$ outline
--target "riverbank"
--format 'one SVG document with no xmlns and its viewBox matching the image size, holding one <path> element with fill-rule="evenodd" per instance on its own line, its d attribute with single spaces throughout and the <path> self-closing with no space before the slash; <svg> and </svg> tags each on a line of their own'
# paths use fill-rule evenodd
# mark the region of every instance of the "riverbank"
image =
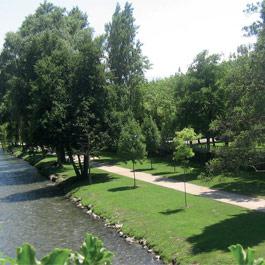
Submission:
<svg viewBox="0 0 265 265">
<path fill-rule="evenodd" d="M 245 210 L 241 208 L 227 205 L 204 198 L 188 195 L 189 208 L 183 208 L 184 202 L 183 193 L 138 181 L 138 189 L 132 189 L 132 179 L 104 172 L 93 168 L 93 185 L 88 185 L 87 181 L 76 181 L 71 165 L 65 165 L 60 170 L 54 166 L 55 157 L 49 156 L 44 158 L 39 155 L 31 156 L 24 154 L 23 158 L 38 168 L 41 173 L 46 176 L 53 175 L 61 179 L 61 183 L 67 194 L 73 198 L 80 198 L 80 204 L 85 207 L 93 205 L 93 213 L 108 219 L 110 223 L 124 224 L 119 229 L 124 233 L 139 239 L 146 239 L 150 248 L 161 255 L 162 259 L 168 263 L 175 259 L 181 264 L 199 264 L 208 265 L 217 264 L 233 265 L 232 257 L 226 248 L 231 244 L 240 243 L 244 246 L 250 246 L 255 248 L 257 256 L 262 256 L 265 249 L 265 233 L 262 227 L 265 221 L 265 214 Z"/>
</svg>

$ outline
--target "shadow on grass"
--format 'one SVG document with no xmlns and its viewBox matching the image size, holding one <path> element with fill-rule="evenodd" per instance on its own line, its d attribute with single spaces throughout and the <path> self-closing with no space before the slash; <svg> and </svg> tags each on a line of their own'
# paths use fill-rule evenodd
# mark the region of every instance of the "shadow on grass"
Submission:
<svg viewBox="0 0 265 265">
<path fill-rule="evenodd" d="M 119 162 L 121 161 L 117 159 L 103 158 L 102 159 L 98 159 L 93 161 L 93 164 L 108 165 L 115 165 Z"/>
<path fill-rule="evenodd" d="M 136 169 L 135 168 L 135 172 L 143 172 L 148 171 L 155 170 L 154 166 L 152 170 L 150 166 L 150 168 Z M 131 168 L 131 170 L 132 170 L 132 169 Z M 151 172 L 151 174 L 152 174 L 152 173 Z"/>
<path fill-rule="evenodd" d="M 69 178 L 63 181 L 59 184 L 63 189 L 65 193 L 72 193 L 76 191 L 79 187 L 90 185 L 89 181 L 89 179 L 85 179 L 74 177 L 69 177 Z M 92 176 L 92 183 L 91 185 L 94 185 L 112 181 L 118 178 L 112 176 L 107 173 L 93 173 Z"/>
<path fill-rule="evenodd" d="M 34 154 L 36 155 L 28 156 L 29 157 L 25 158 L 25 162 L 26 161 L 32 165 L 34 166 L 35 165 L 43 159 L 44 159 L 44 156 L 40 154 Z"/>
<path fill-rule="evenodd" d="M 171 171 L 173 172 L 165 171 L 163 172 L 158 172 L 152 173 L 152 175 L 156 176 L 160 176 L 171 175 L 169 174 L 173 175 L 171 174 L 177 174 L 177 172 Z"/>
<path fill-rule="evenodd" d="M 174 210 L 167 209 L 166 211 L 158 212 L 161 214 L 166 215 L 170 215 L 179 213 L 184 211 L 184 209 L 182 208 L 178 209 L 172 209 Z"/>
<path fill-rule="evenodd" d="M 66 174 L 68 170 L 64 167 L 59 167 L 56 161 L 52 160 L 50 161 L 43 161 L 39 163 L 38 164 L 36 167 L 42 175 L 47 176 L 47 177 L 53 174 L 54 175 L 58 175 L 67 176 Z M 69 164 L 64 164 L 67 165 L 71 165 Z"/>
<path fill-rule="evenodd" d="M 243 175 L 239 177 L 237 175 L 236 180 L 237 181 L 231 182 L 221 182 L 222 180 L 221 181 L 220 179 L 220 183 L 214 185 L 210 188 L 217 189 L 233 192 L 236 193 L 249 195 L 254 196 L 265 196 L 265 178 L 264 174 L 259 175 L 259 176 L 255 174 L 250 174 L 250 176 L 246 176 L 245 174 L 241 174 Z"/>
<path fill-rule="evenodd" d="M 130 186 L 123 186 L 125 187 L 120 187 L 109 189 L 108 190 L 108 191 L 113 192 L 118 192 L 123 191 L 134 190 L 138 188 L 136 185 L 136 187 Z"/>
<path fill-rule="evenodd" d="M 74 190 L 82 186 L 90 185 L 89 184 L 89 180 L 87 179 L 80 179 L 76 177 L 71 177 L 57 185 L 51 185 L 42 187 L 37 189 L 33 189 L 28 191 L 15 193 L 7 196 L 3 198 L 1 198 L 1 202 L 9 203 L 13 203 L 25 201 L 30 201 L 37 200 L 45 198 L 50 198 L 54 197 L 63 196 L 67 193 L 70 192 L 70 193 L 75 191 Z M 94 185 L 106 182 L 111 181 L 115 178 L 107 174 L 102 173 L 98 174 L 93 174 L 92 177 L 93 182 L 92 185 Z"/>
<path fill-rule="evenodd" d="M 157 182 L 161 181 L 176 182 L 183 182 L 185 180 L 187 182 L 192 181 L 197 179 L 199 174 L 200 170 L 193 170 L 192 173 L 180 174 L 172 175 L 174 176 L 163 177 L 163 174 L 160 175 L 162 175 L 161 178 L 156 179 Z M 159 173 L 156 174 L 159 175 Z"/>
<path fill-rule="evenodd" d="M 205 252 L 209 252 L 219 250 L 228 251 L 228 247 L 233 244 L 240 243 L 244 248 L 249 247 L 253 247 L 257 245 L 265 240 L 265 231 L 264 227 L 265 219 L 265 214 L 260 212 L 253 211 L 236 215 L 234 215 L 230 218 L 222 221 L 218 223 L 205 227 L 202 233 L 188 238 L 187 241 L 193 245 L 192 250 L 192 254 L 197 254 Z"/>
</svg>

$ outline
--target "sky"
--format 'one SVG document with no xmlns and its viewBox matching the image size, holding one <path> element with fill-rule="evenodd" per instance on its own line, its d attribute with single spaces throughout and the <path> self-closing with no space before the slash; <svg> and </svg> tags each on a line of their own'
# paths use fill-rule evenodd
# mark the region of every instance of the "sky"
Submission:
<svg viewBox="0 0 265 265">
<path fill-rule="evenodd" d="M 143 44 L 142 50 L 144 55 L 147 56 L 152 64 L 152 68 L 146 74 L 148 79 L 156 79 L 166 77 L 172 75 L 177 72 L 179 68 L 185 72 L 187 68 L 192 62 L 196 55 L 206 48 L 211 53 L 217 53 L 222 54 L 225 58 L 235 51 L 240 44 L 248 44 L 251 40 L 243 36 L 242 28 L 252 23 L 254 18 L 247 15 L 243 12 L 246 6 L 252 0 L 130 0 L 134 8 L 134 16 L 136 20 L 136 24 L 140 27 L 138 31 L 138 38 Z M 89 22 L 94 29 L 96 35 L 104 33 L 104 25 L 110 21 L 116 5 L 117 0 L 50 0 L 53 4 L 70 9 L 74 6 L 78 6 L 83 11 L 87 13 Z M 0 0 L 0 47 L 4 46 L 3 45 L 6 32 L 18 30 L 24 18 L 35 11 L 39 4 L 43 2 L 39 0 Z M 127 1 L 121 0 L 119 2 L 122 6 Z"/>
</svg>

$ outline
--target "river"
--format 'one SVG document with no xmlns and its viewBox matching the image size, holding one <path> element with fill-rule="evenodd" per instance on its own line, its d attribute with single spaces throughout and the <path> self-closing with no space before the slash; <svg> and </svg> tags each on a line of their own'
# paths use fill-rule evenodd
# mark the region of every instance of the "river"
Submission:
<svg viewBox="0 0 265 265">
<path fill-rule="evenodd" d="M 14 257 L 16 252 L 16 247 L 21 245 L 25 242 L 31 243 L 36 249 L 39 258 L 45 255 L 55 247 L 68 248 L 78 250 L 83 240 L 85 233 L 88 232 L 98 237 L 103 241 L 106 248 L 113 252 L 115 256 L 113 262 L 116 265 L 148 265 L 163 264 L 159 261 L 154 260 L 152 255 L 148 253 L 140 245 L 128 243 L 113 230 L 106 228 L 101 220 L 93 220 L 81 210 L 75 206 L 65 198 L 60 190 L 44 177 L 38 175 L 36 169 L 23 160 L 15 158 L 0 151 L 0 252 L 10 256 Z"/>
</svg>

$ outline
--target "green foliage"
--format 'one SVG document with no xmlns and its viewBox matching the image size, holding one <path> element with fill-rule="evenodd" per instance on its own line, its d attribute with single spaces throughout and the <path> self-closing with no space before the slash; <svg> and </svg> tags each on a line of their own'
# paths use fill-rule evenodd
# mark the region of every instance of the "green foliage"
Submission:
<svg viewBox="0 0 265 265">
<path fill-rule="evenodd" d="M 25 244 L 21 247 L 17 248 L 17 265 L 22 265 L 27 264 L 38 265 L 41 263 L 37 261 L 35 252 L 34 248 L 30 245 L 29 244 Z"/>
<path fill-rule="evenodd" d="M 149 83 L 143 85 L 141 88 L 143 92 L 144 102 L 144 107 L 146 112 L 152 117 L 156 124 L 160 124 L 168 122 L 171 118 L 176 115 L 176 102 L 173 96 L 175 91 L 176 83 L 182 78 L 178 74 L 172 77 L 149 82 Z M 158 128 L 161 129 L 161 127 Z"/>
<path fill-rule="evenodd" d="M 232 253 L 238 265 L 265 265 L 265 261 L 263 258 L 255 259 L 254 256 L 254 250 L 250 248 L 248 248 L 246 252 L 244 251 L 243 247 L 239 244 L 235 245 L 233 245 L 229 247 L 229 249 Z"/>
<path fill-rule="evenodd" d="M 129 161 L 127 160 L 135 161 L 140 160 L 144 158 L 146 154 L 146 150 L 145 139 L 142 133 L 141 128 L 137 122 L 132 118 L 129 118 L 127 122 L 123 127 L 121 133 L 118 144 L 118 150 L 119 154 L 123 157 L 123 159 Z"/>
<path fill-rule="evenodd" d="M 175 146 L 175 150 L 173 155 L 173 159 L 176 161 L 180 161 L 182 162 L 186 161 L 190 158 L 191 158 L 195 155 L 192 149 L 189 145 L 190 141 L 192 141 L 196 140 L 200 138 L 200 135 L 197 135 L 194 130 L 193 128 L 184 128 L 183 130 L 179 131 L 177 131 L 174 139 L 173 140 Z"/>
<path fill-rule="evenodd" d="M 116 117 L 117 112 L 125 112 L 129 111 L 133 113 L 135 118 L 138 120 L 142 119 L 142 114 L 143 110 L 142 106 L 143 98 L 141 88 L 142 83 L 145 82 L 144 72 L 149 68 L 149 63 L 146 57 L 142 55 L 142 44 L 137 38 L 137 34 L 138 28 L 135 24 L 135 19 L 133 15 L 133 9 L 132 5 L 126 2 L 123 10 L 118 3 L 114 13 L 111 22 L 107 24 L 105 29 L 106 33 L 106 38 L 105 47 L 107 58 L 107 62 L 108 74 L 107 78 L 110 84 L 113 94 L 112 101 L 113 99 L 113 109 L 112 118 Z"/>
<path fill-rule="evenodd" d="M 155 122 L 153 120 L 151 116 L 146 116 L 144 119 L 142 126 L 143 135 L 145 136 L 145 140 L 147 152 L 149 156 L 152 155 L 153 155 L 158 152 L 158 149 L 160 145 L 161 140 L 160 133 Z"/>
<path fill-rule="evenodd" d="M 67 249 L 58 249 L 56 248 L 49 254 L 45 257 L 41 259 L 41 265 L 48 265 L 52 264 L 61 265 L 61 264 L 63 265 L 68 263 L 69 259 L 71 256 L 71 251 Z"/>
<path fill-rule="evenodd" d="M 6 265 L 8 264 L 13 265 L 23 265 L 27 264 L 34 265 L 66 265 L 70 264 L 75 265 L 111 265 L 113 254 L 105 249 L 103 245 L 102 241 L 95 237 L 90 234 L 86 234 L 85 239 L 80 249 L 80 253 L 67 249 L 60 249 L 56 248 L 50 253 L 39 261 L 36 257 L 36 253 L 34 248 L 30 244 L 25 244 L 21 247 L 17 248 L 17 255 L 15 260 L 9 257 L 4 257 L 0 259 L 0 265 Z"/>
<path fill-rule="evenodd" d="M 258 5 L 248 4 L 248 12 L 260 12 L 260 20 L 256 22 L 248 29 L 249 33 L 257 36 L 257 43 L 251 48 L 245 47 L 244 49 L 240 48 L 237 55 L 226 64 L 226 73 L 222 81 L 222 85 L 224 89 L 225 103 L 226 112 L 217 118 L 212 127 L 219 132 L 222 137 L 230 142 L 229 148 L 225 148 L 217 154 L 224 167 L 229 170 L 231 169 L 229 161 L 233 162 L 233 168 L 237 169 L 241 167 L 263 163 L 265 150 L 263 147 L 265 142 L 265 134 L 264 123 L 265 112 L 264 103 L 265 99 L 264 80 L 264 72 L 265 52 L 264 48 L 265 36 L 264 12 L 265 8 L 264 1 L 261 1 Z"/>
<path fill-rule="evenodd" d="M 216 54 L 209 55 L 207 50 L 206 50 L 198 54 L 186 73 L 182 78 L 181 82 L 177 83 L 175 95 L 178 102 L 178 120 L 182 127 L 186 127 L 191 126 L 197 131 L 201 133 L 208 138 L 213 134 L 209 130 L 211 122 L 216 119 L 218 115 L 222 114 L 224 105 L 221 88 L 219 82 L 222 72 L 222 68 L 219 62 L 220 56 Z"/>
<path fill-rule="evenodd" d="M 173 140 L 175 146 L 175 150 L 173 154 L 173 160 L 176 161 L 182 162 L 184 165 L 184 183 L 185 203 L 185 207 L 187 207 L 186 183 L 186 176 L 185 176 L 188 163 L 189 161 L 188 159 L 192 158 L 195 154 L 192 149 L 188 144 L 194 140 L 198 139 L 201 136 L 196 134 L 193 128 L 184 128 L 183 130 L 179 131 L 176 132 L 176 136 Z M 174 166 L 174 172 L 175 170 L 175 164 Z"/>
<path fill-rule="evenodd" d="M 45 1 L 33 14 L 25 18 L 18 32 L 7 34 L 3 50 L 0 56 L 0 87 L 1 111 L 0 124 L 7 123 L 7 139 L 13 143 L 25 143 L 27 147 L 56 150 L 58 157 L 58 166 L 65 157 L 65 150 L 72 159 L 74 155 L 84 155 L 86 163 L 80 164 L 79 168 L 74 165 L 77 175 L 86 177 L 88 173 L 88 157 L 98 151 L 104 144 L 104 135 L 107 129 L 105 120 L 106 104 L 105 77 L 103 61 L 103 37 L 94 37 L 92 28 L 88 26 L 87 16 L 76 7 L 69 11 Z"/>
<path fill-rule="evenodd" d="M 132 5 L 126 2 L 123 11 L 118 3 L 116 9 L 112 17 L 112 21 L 106 25 L 106 48 L 108 56 L 108 66 L 111 72 L 111 80 L 116 84 L 120 85 L 133 86 L 134 84 L 139 82 L 139 80 L 144 79 L 144 72 L 148 67 L 148 60 L 142 54 L 141 48 L 142 44 L 136 38 L 138 28 L 135 24 L 135 19 L 133 16 L 133 9 Z"/>
<path fill-rule="evenodd" d="M 229 169 L 230 168 L 226 166 L 228 165 L 224 165 L 223 161 L 219 158 L 215 158 L 206 163 L 206 171 L 207 172 L 203 173 L 202 177 L 203 177 L 205 173 L 207 177 L 212 177 L 219 174 L 223 173 L 224 171 Z"/>
<path fill-rule="evenodd" d="M 112 253 L 108 251 L 103 247 L 103 243 L 95 237 L 88 234 L 87 234 L 83 243 L 80 250 L 81 256 L 82 257 L 78 256 L 76 260 L 76 265 L 110 265 L 111 263 L 112 257 Z"/>
</svg>

